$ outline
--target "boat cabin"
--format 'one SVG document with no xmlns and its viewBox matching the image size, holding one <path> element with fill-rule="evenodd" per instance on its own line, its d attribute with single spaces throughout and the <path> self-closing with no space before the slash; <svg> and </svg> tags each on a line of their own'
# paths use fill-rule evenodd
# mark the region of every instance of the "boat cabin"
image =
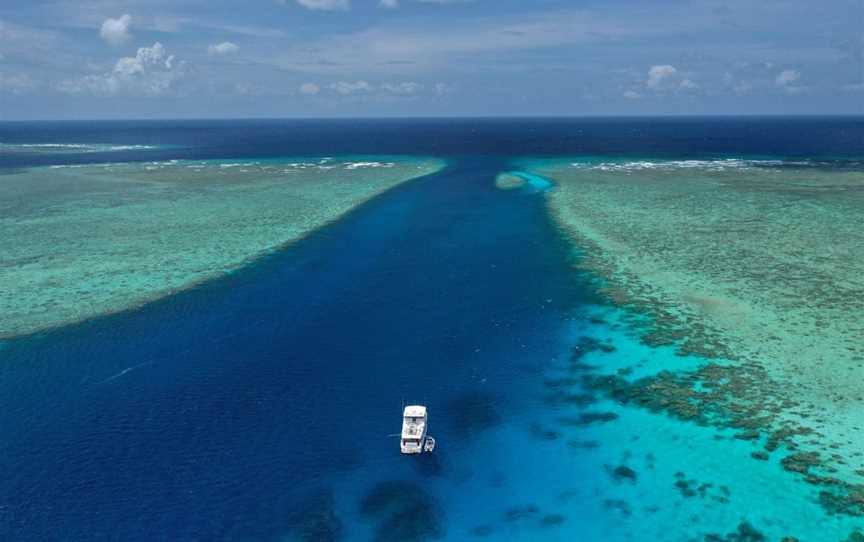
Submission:
<svg viewBox="0 0 864 542">
<path fill-rule="evenodd" d="M 419 454 L 425 451 L 430 452 L 434 449 L 435 442 L 432 437 L 427 436 L 427 410 L 425 406 L 417 405 L 409 405 L 404 408 L 400 446 L 402 454 Z"/>
</svg>

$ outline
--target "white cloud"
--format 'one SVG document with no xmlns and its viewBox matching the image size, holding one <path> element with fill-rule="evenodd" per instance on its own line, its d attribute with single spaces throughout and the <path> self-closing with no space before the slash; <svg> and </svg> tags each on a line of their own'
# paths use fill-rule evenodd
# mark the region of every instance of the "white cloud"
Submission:
<svg viewBox="0 0 864 542">
<path fill-rule="evenodd" d="M 423 90 L 423 85 L 415 82 L 404 82 L 400 83 L 384 83 L 380 88 L 385 91 L 393 94 L 406 96 L 416 94 Z"/>
<path fill-rule="evenodd" d="M 807 93 L 810 89 L 806 86 L 798 84 L 798 83 L 801 78 L 801 72 L 791 69 L 784 69 L 775 77 L 775 85 L 788 95 L 797 95 Z"/>
<path fill-rule="evenodd" d="M 378 84 L 373 84 L 363 80 L 355 81 L 337 81 L 324 86 L 309 82 L 302 84 L 299 88 L 300 94 L 311 95 L 317 95 L 324 91 L 328 91 L 332 95 L 359 99 L 388 100 L 414 98 L 424 94 L 442 96 L 452 93 L 454 88 L 450 85 L 442 82 L 428 85 L 413 81 L 389 82 Z"/>
<path fill-rule="evenodd" d="M 667 64 L 661 65 L 654 65 L 650 67 L 647 73 L 647 78 L 643 81 L 644 88 L 630 89 L 623 95 L 630 99 L 635 99 L 643 97 L 643 90 L 659 95 L 674 93 L 679 93 L 694 92 L 700 89 L 699 85 L 689 78 L 684 76 L 678 69 L 671 65 Z"/>
<path fill-rule="evenodd" d="M 176 63 L 174 55 L 169 55 L 161 43 L 157 42 L 151 47 L 143 47 L 138 49 L 135 57 L 124 57 L 118 60 L 111 71 L 100 75 L 90 75 L 75 79 L 66 80 L 60 83 L 59 90 L 69 93 L 90 93 L 98 95 L 111 95 L 122 94 L 152 96 L 162 95 L 170 91 L 184 74 L 184 63 Z"/>
<path fill-rule="evenodd" d="M 385 8 L 395 8 L 399 6 L 399 0 L 379 0 L 379 6 Z"/>
<path fill-rule="evenodd" d="M 453 85 L 441 82 L 439 82 L 434 85 L 434 93 L 440 96 L 444 96 L 452 93 L 457 89 Z"/>
<path fill-rule="evenodd" d="M 124 14 L 117 19 L 107 18 L 102 24 L 100 30 L 100 37 L 108 43 L 112 45 L 118 45 L 127 41 L 132 37 L 129 31 L 131 23 L 131 16 L 128 14 Z"/>
<path fill-rule="evenodd" d="M 308 9 L 313 10 L 333 11 L 338 10 L 346 10 L 350 8 L 350 0 L 296 0 L 298 4 Z"/>
<path fill-rule="evenodd" d="M 308 95 L 317 95 L 320 91 L 320 86 L 314 83 L 305 83 L 300 86 L 299 90 L 301 94 Z"/>
<path fill-rule="evenodd" d="M 656 91 L 668 90 L 675 86 L 678 72 L 674 66 L 666 64 L 664 65 L 657 65 L 651 66 L 648 72 L 648 77 L 645 84 L 647 88 Z"/>
<path fill-rule="evenodd" d="M 239 50 L 239 46 L 231 42 L 226 41 L 218 44 L 212 44 L 208 46 L 208 54 L 212 56 L 217 56 L 226 55 L 230 54 L 235 53 Z"/>
<path fill-rule="evenodd" d="M 681 80 L 678 88 L 683 91 L 694 90 L 699 90 L 699 85 L 687 78 Z"/>
<path fill-rule="evenodd" d="M 36 86 L 34 82 L 28 74 L 17 74 L 13 75 L 0 73 L 0 94 L 6 93 L 13 94 L 21 94 L 32 89 Z"/>
<path fill-rule="evenodd" d="M 348 82 L 340 81 L 329 85 L 330 89 L 341 95 L 349 95 L 361 93 L 369 93 L 373 91 L 374 87 L 365 81 Z"/>
<path fill-rule="evenodd" d="M 864 92 L 864 81 L 859 83 L 855 83 L 843 85 L 842 84 L 841 89 L 845 92 Z"/>
<path fill-rule="evenodd" d="M 787 87 L 792 85 L 800 79 L 801 75 L 797 70 L 787 69 L 779 73 L 776 77 L 775 82 L 778 87 Z"/>
</svg>

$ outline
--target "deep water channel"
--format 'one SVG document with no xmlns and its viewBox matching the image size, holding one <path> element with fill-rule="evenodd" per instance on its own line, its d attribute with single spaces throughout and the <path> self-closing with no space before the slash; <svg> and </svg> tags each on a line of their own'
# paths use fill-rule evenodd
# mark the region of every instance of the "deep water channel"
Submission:
<svg viewBox="0 0 864 542">
<path fill-rule="evenodd" d="M 453 478 L 446 459 L 525 406 L 520 390 L 562 346 L 562 317 L 589 294 L 577 288 L 566 264 L 566 249 L 548 221 L 540 194 L 497 192 L 492 183 L 503 164 L 495 159 L 460 160 L 439 174 L 413 181 L 379 198 L 297 244 L 226 277 L 135 310 L 6 343 L 0 368 L 0 431 L 4 435 L 0 450 L 0 536 L 5 539 L 126 540 L 276 539 L 290 532 L 310 502 L 327 506 L 332 480 L 352 476 L 360 493 L 390 479 L 369 466 L 416 464 L 400 481 L 420 484 L 429 493 L 428 477 Z M 399 456 L 397 433 L 402 401 L 427 403 L 431 414 L 431 432 L 439 439 L 439 455 L 425 462 Z M 427 494 L 443 508 L 434 528 L 446 532 L 447 496 Z M 344 536 L 351 532 L 354 518 L 332 518 Z M 344 491 L 335 499 L 349 510 L 359 504 L 345 501 Z M 494 461 L 497 451 L 490 443 L 487 460 Z"/>
</svg>

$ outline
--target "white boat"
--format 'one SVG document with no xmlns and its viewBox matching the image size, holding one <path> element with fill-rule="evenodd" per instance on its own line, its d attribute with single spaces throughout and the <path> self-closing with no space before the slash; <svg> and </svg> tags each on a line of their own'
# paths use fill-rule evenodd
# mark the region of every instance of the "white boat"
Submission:
<svg viewBox="0 0 864 542">
<path fill-rule="evenodd" d="M 400 446 L 402 454 L 419 454 L 425 452 L 433 452 L 435 445 L 435 439 L 427 435 L 427 423 L 428 419 L 426 407 L 421 405 L 409 405 L 404 408 Z"/>
</svg>

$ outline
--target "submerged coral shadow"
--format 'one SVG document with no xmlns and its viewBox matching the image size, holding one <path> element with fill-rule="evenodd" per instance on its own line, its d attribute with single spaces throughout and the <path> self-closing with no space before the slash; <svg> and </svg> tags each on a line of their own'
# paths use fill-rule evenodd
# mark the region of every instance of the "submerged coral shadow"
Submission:
<svg viewBox="0 0 864 542">
<path fill-rule="evenodd" d="M 378 542 L 413 542 L 440 538 L 444 535 L 443 512 L 437 500 L 418 484 L 410 481 L 382 481 L 371 489 L 361 500 L 359 509 L 362 516 L 376 522 L 374 540 Z"/>
</svg>

